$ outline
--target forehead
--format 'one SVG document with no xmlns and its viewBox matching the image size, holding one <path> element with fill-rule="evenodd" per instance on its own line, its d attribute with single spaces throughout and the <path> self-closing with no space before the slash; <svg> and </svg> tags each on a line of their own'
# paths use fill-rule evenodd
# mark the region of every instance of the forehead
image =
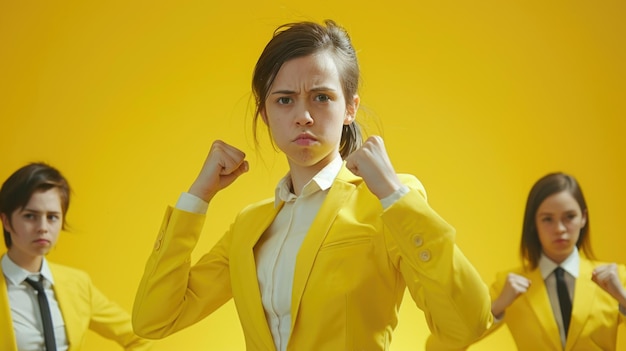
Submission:
<svg viewBox="0 0 626 351">
<path fill-rule="evenodd" d="M 45 212 L 62 212 L 61 202 L 61 198 L 60 194 L 59 189 L 55 188 L 50 189 L 37 191 L 32 194 L 28 202 L 24 208 L 24 210 L 35 210 Z"/>
<path fill-rule="evenodd" d="M 546 212 L 573 211 L 581 211 L 580 206 L 577 201 L 569 191 L 565 190 L 560 192 L 553 194 L 547 197 L 540 205 L 537 212 L 539 213 Z"/>
<path fill-rule="evenodd" d="M 272 86 L 273 90 L 290 88 L 303 87 L 328 86 L 332 88 L 338 88 L 340 84 L 339 70 L 332 56 L 327 52 L 321 52 L 311 55 L 295 58 L 285 62 L 279 70 Z"/>
</svg>

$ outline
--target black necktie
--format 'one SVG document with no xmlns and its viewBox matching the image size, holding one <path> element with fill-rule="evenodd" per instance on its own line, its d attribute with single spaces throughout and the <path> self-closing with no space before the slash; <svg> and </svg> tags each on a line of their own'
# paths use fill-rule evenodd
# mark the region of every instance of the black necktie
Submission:
<svg viewBox="0 0 626 351">
<path fill-rule="evenodd" d="M 561 312 L 562 317 L 564 325 L 565 335 L 567 336 L 568 331 L 571 317 L 571 311 L 572 307 L 571 302 L 569 295 L 568 290 L 564 277 L 564 270 L 560 267 L 556 267 L 555 271 L 557 290 Z"/>
<path fill-rule="evenodd" d="M 45 344 L 46 351 L 56 351 L 56 346 L 55 341 L 54 332 L 50 310 L 48 302 L 41 280 L 43 280 L 42 276 L 39 281 L 28 279 L 24 280 L 37 291 L 37 296 L 43 323 Z"/>
</svg>

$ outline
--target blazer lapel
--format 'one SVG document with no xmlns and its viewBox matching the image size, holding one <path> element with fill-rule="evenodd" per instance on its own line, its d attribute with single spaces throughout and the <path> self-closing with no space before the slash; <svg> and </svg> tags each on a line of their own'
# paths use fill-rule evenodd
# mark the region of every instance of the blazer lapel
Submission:
<svg viewBox="0 0 626 351">
<path fill-rule="evenodd" d="M 332 185 L 327 196 L 313 222 L 309 231 L 306 236 L 298 253 L 294 275 L 292 294 L 291 317 L 291 328 L 292 332 L 297 318 L 301 300 L 318 252 L 327 235 L 332 224 L 343 204 L 345 199 L 357 188 L 352 182 L 359 179 L 348 170 L 344 165 Z"/>
<path fill-rule="evenodd" d="M 596 291 L 598 287 L 591 279 L 593 268 L 592 262 L 580 255 L 580 263 L 579 274 L 575 284 L 574 295 L 571 318 L 570 327 L 566 344 L 565 350 L 571 350 L 575 344 L 579 334 L 580 334 L 587 319 L 591 317 L 591 308 Z"/>
<path fill-rule="evenodd" d="M 241 292 L 237 301 L 237 308 L 240 312 L 245 311 L 251 322 L 256 328 L 262 340 L 260 340 L 268 350 L 275 348 L 272 336 L 266 319 L 259 288 L 254 250 L 254 247 L 262 235 L 272 222 L 283 204 L 275 208 L 273 202 L 269 201 L 253 211 L 254 215 L 247 216 L 241 219 L 242 227 L 237 231 L 242 234 L 233 239 L 231 249 L 231 279 L 233 291 Z M 258 282 L 253 286 L 257 288 L 254 288 L 250 286 L 250 282 Z"/>
<path fill-rule="evenodd" d="M 71 283 L 67 281 L 62 273 L 55 269 L 54 264 L 49 264 L 55 282 L 53 288 L 65 325 L 65 331 L 70 351 L 73 345 L 80 345 L 82 338 L 80 324 L 81 326 L 81 317 L 80 312 L 76 309 L 77 303 L 71 289 Z"/>
<path fill-rule="evenodd" d="M 17 347 L 11 314 L 7 288 L 7 283 L 4 275 L 0 270 L 0 333 L 3 335 L 0 338 L 0 350 L 6 350 L 8 351 L 17 350 Z"/>
<path fill-rule="evenodd" d="M 542 277 L 539 269 L 536 269 L 530 272 L 529 279 L 533 282 L 535 282 L 527 292 L 522 295 L 530 309 L 534 312 L 541 325 L 541 329 L 548 334 L 548 339 L 552 342 L 551 349 L 558 350 L 562 350 L 562 346 L 558 326 L 555 320 L 547 289 Z"/>
</svg>

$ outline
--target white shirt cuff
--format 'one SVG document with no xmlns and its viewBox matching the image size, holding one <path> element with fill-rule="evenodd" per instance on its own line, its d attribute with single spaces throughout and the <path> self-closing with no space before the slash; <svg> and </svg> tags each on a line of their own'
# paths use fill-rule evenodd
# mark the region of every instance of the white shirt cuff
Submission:
<svg viewBox="0 0 626 351">
<path fill-rule="evenodd" d="M 208 207 L 208 203 L 200 198 L 187 192 L 182 192 L 177 202 L 175 207 L 180 210 L 200 214 L 206 214 Z"/>
<path fill-rule="evenodd" d="M 392 205 L 397 201 L 403 196 L 409 192 L 409 188 L 405 185 L 403 185 L 393 193 L 390 195 L 380 200 L 380 201 L 382 205 L 383 209 L 386 209 Z"/>
</svg>

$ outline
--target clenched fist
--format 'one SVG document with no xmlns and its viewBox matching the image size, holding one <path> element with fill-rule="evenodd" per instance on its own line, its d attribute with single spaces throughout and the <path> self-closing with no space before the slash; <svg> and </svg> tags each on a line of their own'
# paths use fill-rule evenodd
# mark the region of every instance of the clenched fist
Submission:
<svg viewBox="0 0 626 351">
<path fill-rule="evenodd" d="M 220 140 L 215 140 L 212 145 L 208 155 L 199 174 L 193 184 L 189 189 L 189 193 L 198 197 L 208 202 L 221 190 L 233 183 L 240 175 L 248 171 L 249 167 L 248 163 L 245 159 L 245 153 L 238 149 Z"/>
<path fill-rule="evenodd" d="M 391 163 L 385 148 L 383 140 L 380 136 L 371 136 L 366 140 L 362 146 L 351 154 L 346 159 L 346 166 L 352 173 L 363 178 L 370 191 L 380 199 L 387 197 L 400 188 L 402 185 Z"/>
</svg>

